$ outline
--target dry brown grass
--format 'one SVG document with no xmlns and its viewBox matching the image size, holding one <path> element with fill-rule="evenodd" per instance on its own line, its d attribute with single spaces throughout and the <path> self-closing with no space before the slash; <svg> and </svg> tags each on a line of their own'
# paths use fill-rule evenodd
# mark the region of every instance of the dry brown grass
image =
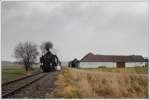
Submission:
<svg viewBox="0 0 150 100">
<path fill-rule="evenodd" d="M 147 98 L 148 96 L 148 75 L 146 74 L 142 75 L 134 73 L 133 74 L 129 73 L 120 69 L 120 73 L 101 72 L 95 71 L 81 70 L 77 69 L 67 68 L 68 69 L 64 69 L 59 76 L 58 79 L 55 84 L 56 84 L 56 88 L 52 94 L 53 94 L 53 97 L 73 98 Z"/>
<path fill-rule="evenodd" d="M 58 97 L 65 98 L 78 98 L 79 97 L 78 90 L 78 89 L 74 81 L 70 76 L 70 74 L 69 70 L 65 69 L 63 69 L 59 75 L 57 80 L 55 82 L 56 87 L 53 92 L 50 93 L 48 97 L 53 98 L 60 98 Z"/>
</svg>

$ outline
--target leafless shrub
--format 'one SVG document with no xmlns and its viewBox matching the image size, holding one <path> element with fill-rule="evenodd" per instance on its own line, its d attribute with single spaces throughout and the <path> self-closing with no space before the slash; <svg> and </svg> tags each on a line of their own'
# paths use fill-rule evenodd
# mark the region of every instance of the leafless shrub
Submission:
<svg viewBox="0 0 150 100">
<path fill-rule="evenodd" d="M 28 71 L 28 69 L 32 67 L 32 64 L 36 62 L 38 54 L 39 54 L 37 50 L 37 46 L 33 43 L 31 42 L 27 42 L 23 43 L 20 43 L 15 47 L 14 52 L 15 56 L 17 59 L 18 60 L 24 64 L 26 71 Z"/>
</svg>

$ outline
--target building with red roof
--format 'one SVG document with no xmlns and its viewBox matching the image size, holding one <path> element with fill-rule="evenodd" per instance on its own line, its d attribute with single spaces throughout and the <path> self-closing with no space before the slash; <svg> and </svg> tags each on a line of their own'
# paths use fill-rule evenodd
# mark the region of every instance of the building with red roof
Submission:
<svg viewBox="0 0 150 100">
<path fill-rule="evenodd" d="M 89 53 L 83 57 L 80 61 L 80 65 L 79 66 L 83 68 L 90 68 L 105 67 L 115 67 L 119 68 L 126 67 L 142 67 L 146 65 L 147 63 L 148 65 L 148 59 L 144 59 L 141 55 L 96 55 L 92 53 Z"/>
</svg>

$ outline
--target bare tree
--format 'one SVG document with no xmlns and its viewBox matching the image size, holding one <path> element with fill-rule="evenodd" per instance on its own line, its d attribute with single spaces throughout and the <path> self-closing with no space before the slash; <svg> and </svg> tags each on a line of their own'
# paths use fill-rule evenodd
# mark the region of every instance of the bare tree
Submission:
<svg viewBox="0 0 150 100">
<path fill-rule="evenodd" d="M 24 42 L 26 43 L 20 43 L 16 46 L 14 50 L 15 56 L 17 59 L 18 60 L 24 64 L 26 70 L 27 72 L 29 68 L 32 68 L 33 63 L 35 63 L 37 59 L 38 53 L 39 55 L 37 48 L 37 47 L 34 43 L 28 42 Z"/>
</svg>

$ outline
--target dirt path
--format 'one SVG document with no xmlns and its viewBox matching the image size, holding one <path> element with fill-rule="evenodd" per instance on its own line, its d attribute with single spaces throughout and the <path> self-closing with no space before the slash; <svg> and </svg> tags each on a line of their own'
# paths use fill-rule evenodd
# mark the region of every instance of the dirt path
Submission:
<svg viewBox="0 0 150 100">
<path fill-rule="evenodd" d="M 46 98 L 47 93 L 53 90 L 54 86 L 54 81 L 56 80 L 59 73 L 60 72 L 57 71 L 53 72 L 49 72 L 46 77 L 45 77 L 38 81 L 23 89 L 19 91 L 15 94 L 10 97 L 11 98 Z"/>
</svg>

